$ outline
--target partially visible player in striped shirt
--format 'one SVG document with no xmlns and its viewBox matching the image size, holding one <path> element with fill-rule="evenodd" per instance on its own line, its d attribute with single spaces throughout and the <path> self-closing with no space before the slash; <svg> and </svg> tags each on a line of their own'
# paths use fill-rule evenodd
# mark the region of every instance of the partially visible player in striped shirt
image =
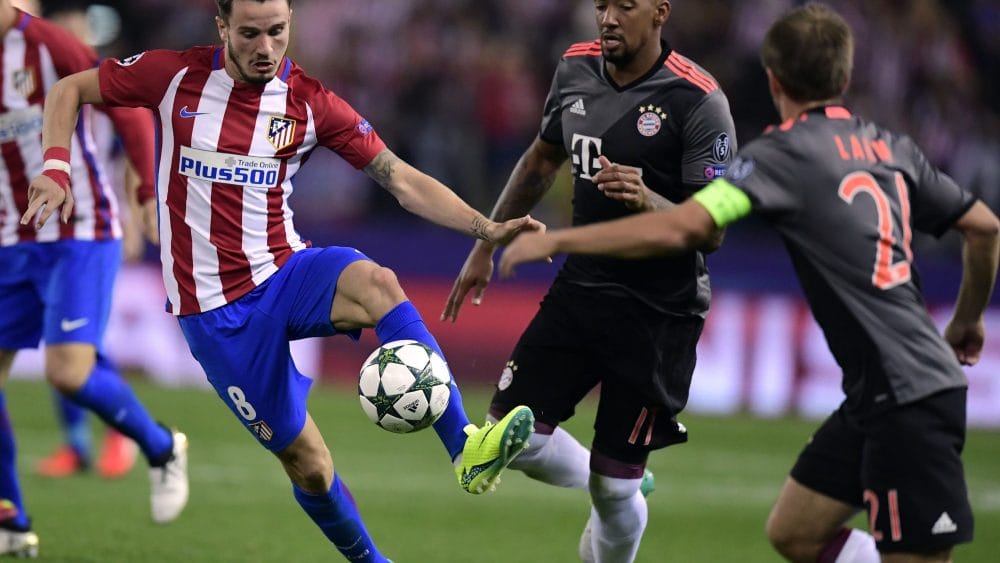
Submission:
<svg viewBox="0 0 1000 563">
<path fill-rule="evenodd" d="M 87 415 L 87 410 L 53 388 L 53 397 L 63 434 L 63 442 L 48 456 L 38 459 L 35 472 L 47 477 L 65 477 L 90 469 L 92 465 L 102 477 L 115 478 L 125 475 L 133 467 L 138 451 L 134 443 L 112 427 L 106 427 L 98 459 L 93 460 L 91 450 L 90 419 Z M 135 193 L 136 188 L 142 181 L 128 163 L 120 137 L 114 128 L 114 124 L 105 111 L 95 111 L 90 113 L 95 150 L 94 159 L 104 170 L 104 177 L 114 189 L 119 202 L 129 204 L 118 207 L 122 232 L 122 255 L 125 262 L 141 260 L 145 247 Z M 46 2 L 44 12 L 38 0 L 13 0 L 14 6 L 32 15 L 45 15 L 45 19 L 67 30 L 81 41 L 87 44 L 93 34 L 88 19 L 86 6 L 82 3 Z"/>
<path fill-rule="evenodd" d="M 16 9 L 6 0 L 0 0 L 0 28 L 2 32 L 0 86 L 0 264 L 0 380 L 6 381 L 17 349 L 34 347 L 45 340 L 45 376 L 62 394 L 99 415 L 105 422 L 137 441 L 152 467 L 152 511 L 154 520 L 165 522 L 177 517 L 187 500 L 187 484 L 183 461 L 184 435 L 167 430 L 153 420 L 102 352 L 101 341 L 109 312 L 113 283 L 121 258 L 121 230 L 116 199 L 97 155 L 91 120 L 95 108 L 88 107 L 67 131 L 66 146 L 74 155 L 43 153 L 40 138 L 45 97 L 59 78 L 96 66 L 97 60 L 93 51 L 57 26 Z M 15 472 L 14 445 L 3 396 L 0 392 L 0 457 L 0 545 L 12 552 L 37 551 L 37 538 L 31 533 Z M 145 198 L 152 195 L 153 142 L 151 118 L 145 110 L 108 110 L 108 114 L 122 133 L 131 159 L 142 173 Z M 43 173 L 57 178 L 76 205 L 64 214 L 64 220 L 36 228 L 18 221 L 29 208 L 29 180 Z"/>
<path fill-rule="evenodd" d="M 194 47 L 184 51 L 148 51 L 62 80 L 47 102 L 43 139 L 49 151 L 66 151 L 77 111 L 83 103 L 150 108 L 156 114 L 160 145 L 156 203 L 168 310 L 177 316 L 190 347 L 222 400 L 260 443 L 278 457 L 292 481 L 294 497 L 344 556 L 353 561 L 385 561 L 367 532 L 305 403 L 311 381 L 297 370 L 288 351 L 290 339 L 341 334 L 357 339 L 362 328 L 374 328 L 381 342 L 412 338 L 441 351 L 391 270 L 379 266 L 351 247 L 313 248 L 296 232 L 289 203 L 295 174 L 317 146 L 327 147 L 370 175 L 410 211 L 434 223 L 503 245 L 522 231 L 544 228 L 527 215 L 498 224 L 485 218 L 445 186 L 395 157 L 368 123 L 352 107 L 285 57 L 291 21 L 289 0 L 218 0 L 217 27 L 223 46 Z M 525 446 L 534 421 L 530 408 L 516 408 L 499 423 L 478 428 L 470 424 L 455 386 L 447 410 L 434 426 L 454 464 L 461 487 L 475 494 L 492 488 L 504 468 Z M 59 183 L 43 176 L 34 180 L 31 204 L 21 220 L 46 226 L 48 217 L 64 203 L 64 192 Z"/>
<path fill-rule="evenodd" d="M 501 258 L 501 272 L 508 275 L 516 264 L 565 252 L 634 258 L 680 253 L 712 237 L 716 230 L 753 213 L 774 227 L 785 243 L 810 306 L 843 373 L 844 401 L 804 446 L 766 522 L 768 537 L 777 551 L 790 561 L 855 562 L 951 561 L 952 546 L 972 540 L 974 526 L 961 457 L 965 439 L 967 381 L 961 367 L 978 362 L 985 340 L 983 316 L 995 283 L 1000 255 L 1000 221 L 984 203 L 931 165 L 912 140 L 852 114 L 840 102 L 849 82 L 854 54 L 851 30 L 841 17 L 825 5 L 811 4 L 789 11 L 770 27 L 760 51 L 773 100 L 784 122 L 741 149 L 725 178 L 711 183 L 678 208 L 603 224 L 519 238 Z M 924 304 L 910 246 L 913 229 L 939 237 L 952 228 L 962 236 L 963 275 L 953 315 L 941 337 Z M 846 525 L 862 509 L 867 509 L 870 533 Z"/>
</svg>

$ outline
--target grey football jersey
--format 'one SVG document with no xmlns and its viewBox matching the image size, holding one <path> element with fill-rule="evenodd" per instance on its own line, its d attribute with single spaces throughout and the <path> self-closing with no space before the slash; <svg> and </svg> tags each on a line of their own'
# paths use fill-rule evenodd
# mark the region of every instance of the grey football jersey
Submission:
<svg viewBox="0 0 1000 563">
<path fill-rule="evenodd" d="M 549 143 L 562 144 L 571 158 L 574 183 L 573 225 L 581 225 L 614 219 L 633 213 L 622 203 L 605 197 L 591 180 L 600 169 L 598 156 L 605 155 L 611 162 L 640 168 L 645 185 L 674 203 L 682 202 L 715 177 L 723 175 L 736 149 L 734 126 L 726 97 L 709 73 L 663 44 L 663 54 L 647 74 L 627 85 L 617 85 L 607 76 L 598 40 L 571 46 L 558 65 L 545 106 L 540 137 Z M 664 312 L 705 316 L 710 298 L 710 288 L 703 256 L 698 251 L 678 256 L 635 261 L 591 256 L 569 256 L 557 279 L 612 293 L 631 295 Z"/>
<path fill-rule="evenodd" d="M 975 202 L 974 196 L 958 187 L 953 180 L 933 167 L 910 138 L 892 133 L 853 115 L 845 108 L 834 106 L 814 109 L 750 142 L 733 163 L 726 180 L 748 193 L 754 212 L 773 225 L 783 239 L 814 314 L 842 371 L 848 408 L 861 416 L 881 411 L 891 405 L 908 403 L 945 389 L 966 386 L 967 382 L 951 348 L 940 336 L 925 307 L 911 255 L 910 244 L 913 229 L 940 236 Z"/>
</svg>

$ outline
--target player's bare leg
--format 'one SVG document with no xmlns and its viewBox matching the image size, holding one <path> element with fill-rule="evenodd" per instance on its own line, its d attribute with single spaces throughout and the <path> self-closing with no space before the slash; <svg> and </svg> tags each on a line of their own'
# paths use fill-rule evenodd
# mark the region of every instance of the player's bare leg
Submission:
<svg viewBox="0 0 1000 563">
<path fill-rule="evenodd" d="M 307 414 L 305 424 L 299 436 L 294 440 L 290 446 L 275 454 L 282 464 L 285 471 L 295 486 L 310 494 L 321 494 L 329 490 L 333 480 L 333 464 L 332 457 L 317 426 L 311 416 Z"/>
<path fill-rule="evenodd" d="M 388 561 L 377 549 L 365 526 L 347 486 L 335 472 L 331 455 L 319 430 L 311 416 L 307 412 L 304 426 L 298 437 L 285 450 L 275 453 L 293 484 L 293 494 L 300 505 L 336 548 L 349 560 L 360 560 L 374 562 L 384 562 Z"/>
<path fill-rule="evenodd" d="M 348 331 L 359 328 L 371 328 L 392 309 L 407 299 L 393 271 L 366 260 L 359 260 L 346 267 L 337 281 L 336 291 L 330 311 L 330 319 L 337 331 Z"/>
<path fill-rule="evenodd" d="M 49 382 L 60 392 L 67 395 L 75 394 L 83 385 L 96 364 L 96 350 L 93 345 L 81 343 L 62 343 L 45 346 L 45 375 Z"/>
<path fill-rule="evenodd" d="M 766 531 L 769 541 L 779 554 L 793 562 L 816 562 L 829 544 L 844 530 L 844 526 L 859 510 L 854 507 L 812 490 L 806 487 L 789 477 L 786 481 L 770 514 L 766 526 Z M 866 558 L 856 558 L 858 562 L 879 561 L 872 541 Z"/>
</svg>

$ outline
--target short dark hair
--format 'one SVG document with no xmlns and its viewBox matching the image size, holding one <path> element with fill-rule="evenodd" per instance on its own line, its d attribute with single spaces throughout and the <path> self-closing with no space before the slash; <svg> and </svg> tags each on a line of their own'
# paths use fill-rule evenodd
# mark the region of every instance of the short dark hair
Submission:
<svg viewBox="0 0 1000 563">
<path fill-rule="evenodd" d="M 762 65 L 771 70 L 789 97 L 798 102 L 822 101 L 839 97 L 846 91 L 853 68 L 854 43 L 849 25 L 838 13 L 823 4 L 811 3 L 804 6 L 790 10 L 772 25 L 766 35 L 760 52 Z"/>
<path fill-rule="evenodd" d="M 231 16 L 233 2 L 236 0 L 216 0 L 219 16 L 228 21 L 230 14 Z M 291 6 L 292 0 L 286 0 L 290 8 Z M 268 0 L 256 0 L 257 2 L 262 3 Z"/>
</svg>

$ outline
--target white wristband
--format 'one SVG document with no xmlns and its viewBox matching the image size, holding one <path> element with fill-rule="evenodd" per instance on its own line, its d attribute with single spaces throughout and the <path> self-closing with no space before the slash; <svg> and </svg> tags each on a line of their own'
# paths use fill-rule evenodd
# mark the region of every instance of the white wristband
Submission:
<svg viewBox="0 0 1000 563">
<path fill-rule="evenodd" d="M 71 174 L 71 167 L 70 163 L 62 160 L 54 159 L 49 159 L 44 161 L 43 166 L 43 170 L 56 170 L 61 171 L 67 174 Z"/>
</svg>

